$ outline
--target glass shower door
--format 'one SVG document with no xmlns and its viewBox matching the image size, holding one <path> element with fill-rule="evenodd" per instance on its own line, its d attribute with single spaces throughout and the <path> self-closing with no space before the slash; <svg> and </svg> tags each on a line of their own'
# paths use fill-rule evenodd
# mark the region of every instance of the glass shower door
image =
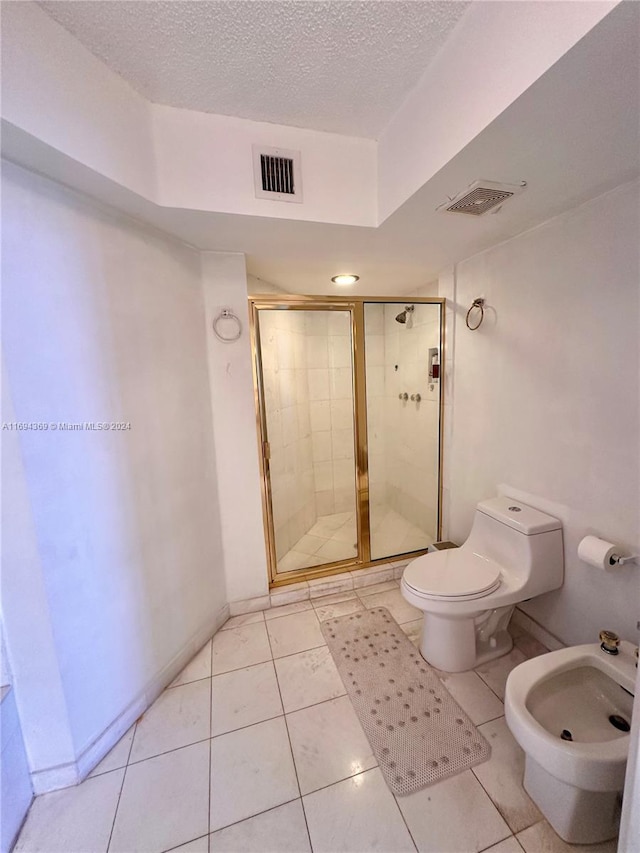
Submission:
<svg viewBox="0 0 640 853">
<path fill-rule="evenodd" d="M 371 561 L 425 549 L 437 538 L 439 497 L 439 455 L 440 403 L 439 370 L 441 309 L 439 304 L 383 302 L 373 302 L 364 304 L 366 396 L 368 449 L 370 549 Z"/>
<path fill-rule="evenodd" d="M 352 309 L 324 309 L 286 306 L 278 308 L 261 307 L 257 310 L 263 411 L 263 436 L 267 437 L 264 455 L 269 482 L 273 556 L 277 574 L 355 559 L 358 553 L 357 493 L 356 489 Z"/>
</svg>

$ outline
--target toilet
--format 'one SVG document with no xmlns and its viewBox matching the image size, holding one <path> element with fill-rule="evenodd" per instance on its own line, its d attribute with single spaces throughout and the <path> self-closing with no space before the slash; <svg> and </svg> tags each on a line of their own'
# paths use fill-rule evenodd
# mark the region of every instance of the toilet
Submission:
<svg viewBox="0 0 640 853">
<path fill-rule="evenodd" d="M 563 649 L 534 658 L 519 665 L 510 673 L 506 684 L 505 713 L 508 726 L 525 753 L 524 787 L 559 836 L 567 842 L 585 844 L 601 842 L 615 837 L 618 831 L 629 741 L 637 656 L 631 643 L 622 641 L 616 654 L 608 653 L 597 643 Z"/>
<path fill-rule="evenodd" d="M 420 651 L 424 658 L 436 668 L 449 672 L 458 672 L 470 669 L 509 652 L 514 644 L 506 628 L 516 603 L 559 588 L 563 582 L 563 546 L 561 521 L 511 498 L 497 497 L 478 503 L 470 536 L 460 548 L 426 554 L 412 561 L 402 575 L 401 592 L 407 601 L 424 612 Z"/>
</svg>

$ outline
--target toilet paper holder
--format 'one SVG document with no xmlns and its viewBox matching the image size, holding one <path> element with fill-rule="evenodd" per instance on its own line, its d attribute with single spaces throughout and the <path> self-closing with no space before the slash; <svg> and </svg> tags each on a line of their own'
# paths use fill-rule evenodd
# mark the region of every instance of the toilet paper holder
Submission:
<svg viewBox="0 0 640 853">
<path fill-rule="evenodd" d="M 615 554 L 613 554 L 610 559 L 613 565 L 624 565 L 631 562 L 637 562 L 639 555 L 634 555 L 622 556 Z"/>
<path fill-rule="evenodd" d="M 605 570 L 625 565 L 629 563 L 637 563 L 639 559 L 638 554 L 625 555 L 620 552 L 625 550 L 623 546 L 619 546 L 610 541 L 605 540 L 593 535 L 587 535 L 580 542 L 578 546 L 578 556 L 585 562 L 601 570 Z"/>
</svg>

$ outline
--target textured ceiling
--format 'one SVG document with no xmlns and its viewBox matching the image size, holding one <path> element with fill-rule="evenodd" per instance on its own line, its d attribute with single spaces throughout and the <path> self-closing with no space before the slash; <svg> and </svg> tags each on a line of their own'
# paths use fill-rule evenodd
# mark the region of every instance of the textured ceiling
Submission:
<svg viewBox="0 0 640 853">
<path fill-rule="evenodd" d="M 435 55 L 469 4 L 464 2 L 420 0 L 233 0 L 224 3 L 219 0 L 132 0 L 43 0 L 39 5 L 148 100 L 172 106 L 375 139 Z"/>
</svg>

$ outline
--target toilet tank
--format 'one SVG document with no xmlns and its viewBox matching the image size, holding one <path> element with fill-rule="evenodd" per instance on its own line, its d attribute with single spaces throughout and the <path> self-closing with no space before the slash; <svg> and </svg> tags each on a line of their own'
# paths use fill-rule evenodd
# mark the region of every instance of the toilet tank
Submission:
<svg viewBox="0 0 640 853">
<path fill-rule="evenodd" d="M 478 503 L 470 536 L 462 547 L 493 560 L 501 565 L 523 585 L 523 592 L 528 598 L 558 588 L 562 585 L 564 569 L 562 525 L 559 520 L 512 498 L 498 497 Z"/>
</svg>

